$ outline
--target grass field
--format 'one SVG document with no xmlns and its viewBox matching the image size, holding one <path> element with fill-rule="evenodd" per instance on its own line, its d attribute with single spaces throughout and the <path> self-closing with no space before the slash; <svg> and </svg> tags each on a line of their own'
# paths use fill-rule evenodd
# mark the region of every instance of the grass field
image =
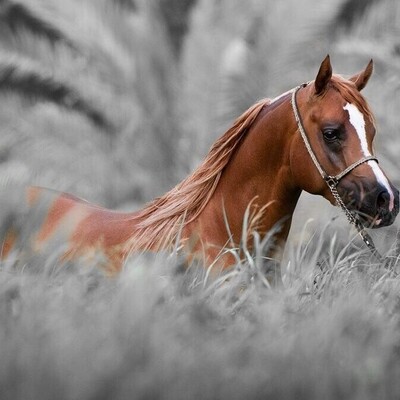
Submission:
<svg viewBox="0 0 400 400">
<path fill-rule="evenodd" d="M 400 186 L 399 160 L 400 54 L 399 46 L 400 6 L 397 0 L 270 1 L 208 0 L 5 0 L 0 1 L 0 186 L 0 221 L 8 221 L 7 207 L 18 203 L 19 195 L 10 188 L 34 184 L 71 192 L 108 207 L 131 210 L 167 190 L 197 166 L 209 147 L 237 115 L 261 97 L 273 97 L 304 81 L 314 78 L 321 60 L 330 52 L 335 73 L 354 74 L 375 58 L 375 72 L 364 94 L 375 113 L 378 127 L 376 149 L 381 165 L 396 186 Z M 234 267 L 226 276 L 218 276 L 195 264 L 184 272 L 178 255 L 154 254 L 133 255 L 119 276 L 109 279 L 97 267 L 77 262 L 64 264 L 57 261 L 58 248 L 44 258 L 3 261 L 0 267 L 0 400 L 95 399 L 400 399 L 400 276 L 398 224 L 372 233 L 380 250 L 391 258 L 389 269 L 372 259 L 345 220 L 323 199 L 303 195 L 296 213 L 283 264 L 283 287 L 270 288 L 262 277 L 257 261 L 250 257 Z"/>
<path fill-rule="evenodd" d="M 82 265 L 60 265 L 49 259 L 25 265 L 4 266 L 0 272 L 0 386 L 2 399 L 255 399 L 263 398 L 296 399 L 397 399 L 400 392 L 400 295 L 400 279 L 395 273 L 398 262 L 388 271 L 364 254 L 341 254 L 333 249 L 322 270 L 315 264 L 330 254 L 325 243 L 330 243 L 331 233 L 327 231 L 315 245 L 299 248 L 284 276 L 284 288 L 268 288 L 259 277 L 257 267 L 248 262 L 238 265 L 225 279 L 207 276 L 204 269 L 193 266 L 183 273 L 176 258 L 163 255 L 144 255 L 130 259 L 121 275 L 113 279 L 102 276 L 98 269 Z M 346 246 L 340 240 L 335 249 Z"/>
</svg>

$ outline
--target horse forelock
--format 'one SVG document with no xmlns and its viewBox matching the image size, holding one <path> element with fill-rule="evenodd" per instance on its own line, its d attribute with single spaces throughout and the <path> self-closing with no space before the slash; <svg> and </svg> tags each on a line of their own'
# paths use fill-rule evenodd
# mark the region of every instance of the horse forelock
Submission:
<svg viewBox="0 0 400 400">
<path fill-rule="evenodd" d="M 373 113 L 364 97 L 360 92 L 355 86 L 353 82 L 349 81 L 338 75 L 333 75 L 331 80 L 331 84 L 334 89 L 338 91 L 343 98 L 349 103 L 354 105 L 375 125 L 375 119 Z"/>
<path fill-rule="evenodd" d="M 265 106 L 271 103 L 271 99 L 262 99 L 247 110 L 235 121 L 232 127 L 225 132 L 212 146 L 205 159 L 195 171 L 166 194 L 152 201 L 143 209 L 132 217 L 137 221 L 137 228 L 128 244 L 130 250 L 158 250 L 172 246 L 185 226 L 197 218 L 207 205 L 215 191 L 222 173 L 247 132 Z"/>
</svg>

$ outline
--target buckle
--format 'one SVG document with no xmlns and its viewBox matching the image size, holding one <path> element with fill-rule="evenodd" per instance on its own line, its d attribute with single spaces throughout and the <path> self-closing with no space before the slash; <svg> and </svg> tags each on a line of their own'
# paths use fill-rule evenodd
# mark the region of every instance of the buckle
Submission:
<svg viewBox="0 0 400 400">
<path fill-rule="evenodd" d="M 339 182 L 336 177 L 332 176 L 327 176 L 324 178 L 327 184 L 331 189 L 336 188 Z"/>
</svg>

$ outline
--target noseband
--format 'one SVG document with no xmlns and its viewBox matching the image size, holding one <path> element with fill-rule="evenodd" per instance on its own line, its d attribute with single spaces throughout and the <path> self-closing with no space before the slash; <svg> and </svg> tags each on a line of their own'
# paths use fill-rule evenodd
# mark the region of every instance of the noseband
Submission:
<svg viewBox="0 0 400 400">
<path fill-rule="evenodd" d="M 358 216 L 350 211 L 346 206 L 339 194 L 337 188 L 340 180 L 360 165 L 371 160 L 378 162 L 377 158 L 373 156 L 364 157 L 353 163 L 338 174 L 334 176 L 327 174 L 319 162 L 312 148 L 302 122 L 299 112 L 296 100 L 296 95 L 299 90 L 307 86 L 307 82 L 293 89 L 291 100 L 291 103 L 295 119 L 300 133 L 306 148 L 315 166 L 326 183 L 330 190 L 337 204 L 344 212 L 350 224 L 354 225 L 366 245 L 369 249 L 378 259 L 383 260 L 383 258 L 377 250 L 369 234 L 365 230 Z"/>
</svg>

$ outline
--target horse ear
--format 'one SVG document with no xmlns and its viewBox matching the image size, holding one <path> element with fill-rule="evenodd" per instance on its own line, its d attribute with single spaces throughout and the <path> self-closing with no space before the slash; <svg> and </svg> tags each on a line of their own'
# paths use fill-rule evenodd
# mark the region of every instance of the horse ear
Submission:
<svg viewBox="0 0 400 400">
<path fill-rule="evenodd" d="M 332 76 L 332 69 L 330 61 L 330 57 L 331 56 L 327 55 L 321 64 L 314 84 L 315 86 L 315 91 L 317 95 L 323 93 Z"/>
<path fill-rule="evenodd" d="M 351 77 L 350 80 L 351 81 L 355 83 L 357 89 L 360 91 L 365 87 L 368 82 L 368 81 L 372 74 L 373 70 L 373 60 L 371 59 L 367 66 L 364 70 L 357 74 Z"/>
</svg>

